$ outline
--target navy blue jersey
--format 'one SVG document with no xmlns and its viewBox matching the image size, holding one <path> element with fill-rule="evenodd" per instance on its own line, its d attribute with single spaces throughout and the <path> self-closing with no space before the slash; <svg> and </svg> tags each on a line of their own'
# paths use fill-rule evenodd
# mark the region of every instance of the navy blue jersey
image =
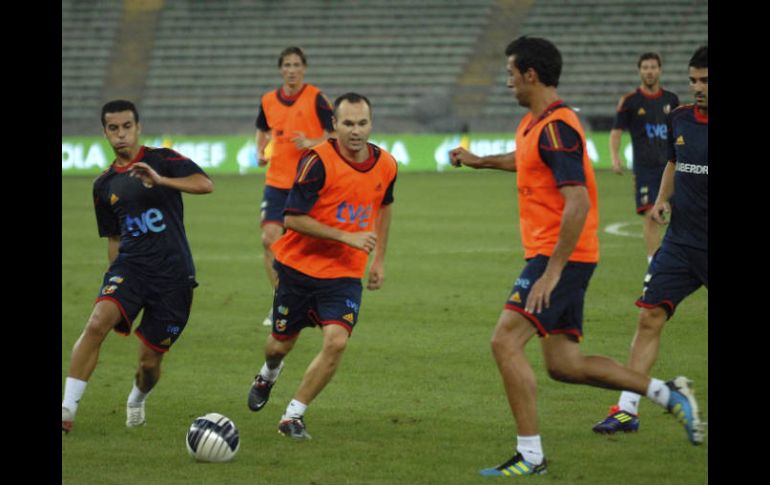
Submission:
<svg viewBox="0 0 770 485">
<path fill-rule="evenodd" d="M 200 167 L 192 161 L 170 149 L 142 147 L 139 153 L 129 166 L 119 167 L 114 164 L 96 179 L 93 186 L 93 194 L 98 230 L 100 237 L 120 236 L 119 254 L 113 264 L 128 265 L 140 275 L 165 285 L 196 285 L 194 264 L 183 224 L 183 205 L 181 192 L 170 188 L 157 186 L 150 188 L 144 186 L 142 180 L 129 174 L 130 167 L 136 162 L 141 161 L 152 167 L 158 174 L 168 177 L 184 177 L 198 173 L 206 175 Z"/>
<path fill-rule="evenodd" d="M 679 100 L 677 95 L 661 88 L 655 95 L 646 94 L 640 88 L 624 97 L 620 101 L 612 129 L 620 129 L 629 131 L 632 140 L 633 158 L 633 164 L 634 168 L 657 166 L 663 166 L 667 163 L 666 154 L 666 146 L 669 135 L 666 121 L 667 115 L 679 106 Z"/>
<path fill-rule="evenodd" d="M 670 224 L 664 239 L 679 244 L 704 250 L 708 249 L 708 117 L 699 113 L 694 105 L 685 105 L 671 113 L 669 129 L 671 133 L 668 148 L 668 159 L 676 162 L 676 170 L 674 178 L 674 193 L 670 201 L 672 208 Z"/>
</svg>

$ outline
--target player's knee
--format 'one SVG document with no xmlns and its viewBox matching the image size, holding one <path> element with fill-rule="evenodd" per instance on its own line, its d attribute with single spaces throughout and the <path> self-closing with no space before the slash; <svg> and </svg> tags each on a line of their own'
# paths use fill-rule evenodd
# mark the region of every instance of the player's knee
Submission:
<svg viewBox="0 0 770 485">
<path fill-rule="evenodd" d="M 334 335 L 330 335 L 325 338 L 323 346 L 326 353 L 337 355 L 341 355 L 345 351 L 348 341 L 348 335 L 345 333 L 335 333 Z"/>
<path fill-rule="evenodd" d="M 577 367 L 569 362 L 563 361 L 557 361 L 555 362 L 547 362 L 547 370 L 549 377 L 560 382 L 570 383 L 579 382 L 579 373 Z"/>
<path fill-rule="evenodd" d="M 496 332 L 493 336 L 490 342 L 492 352 L 495 358 L 499 360 L 508 360 L 518 352 L 523 349 L 523 346 L 518 345 L 516 341 L 509 336 L 503 336 Z"/>
<path fill-rule="evenodd" d="M 94 313 L 89 317 L 84 330 L 84 334 L 90 337 L 102 340 L 106 337 L 114 325 L 113 325 L 102 315 Z"/>
<path fill-rule="evenodd" d="M 269 250 L 271 245 L 277 241 L 281 236 L 283 232 L 282 228 L 275 224 L 268 224 L 262 227 L 261 239 L 263 246 L 266 250 Z"/>
<path fill-rule="evenodd" d="M 643 308 L 641 311 L 638 325 L 640 331 L 651 333 L 660 333 L 662 330 L 668 315 L 665 309 L 661 307 L 655 307 L 653 308 Z"/>
</svg>

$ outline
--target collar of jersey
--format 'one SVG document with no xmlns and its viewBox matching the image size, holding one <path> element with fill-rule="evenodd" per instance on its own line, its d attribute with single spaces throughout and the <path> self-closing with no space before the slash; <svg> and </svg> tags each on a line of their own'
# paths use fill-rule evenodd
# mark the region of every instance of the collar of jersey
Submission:
<svg viewBox="0 0 770 485">
<path fill-rule="evenodd" d="M 535 120 L 530 121 L 524 132 L 524 135 L 528 134 L 531 129 L 555 110 L 562 107 L 567 107 L 563 100 L 559 99 L 548 106 L 540 116 Z"/>
<path fill-rule="evenodd" d="M 700 112 L 697 106 L 694 103 L 693 108 L 693 112 L 695 119 L 698 123 L 707 124 L 708 124 L 708 113 L 705 114 L 705 115 Z"/>
<path fill-rule="evenodd" d="M 639 86 L 638 91 L 642 96 L 643 96 L 648 99 L 655 99 L 659 98 L 663 95 L 663 91 L 662 87 L 659 87 L 657 91 L 654 93 L 650 94 L 644 90 L 640 87 Z"/>
<path fill-rule="evenodd" d="M 284 91 L 283 86 L 279 87 L 277 91 L 277 96 L 280 101 L 285 104 L 292 104 L 300 97 L 304 90 L 307 85 L 306 82 L 296 94 L 291 96 L 287 95 Z"/>
<path fill-rule="evenodd" d="M 374 152 L 372 145 L 368 143 L 367 144 L 369 155 L 368 159 L 362 162 L 355 162 L 348 159 L 340 152 L 337 139 L 329 139 L 330 143 L 341 159 L 354 169 L 361 172 L 369 171 L 376 163 L 378 158 Z"/>
<path fill-rule="evenodd" d="M 117 159 L 113 162 L 112 166 L 116 173 L 123 173 L 129 170 L 132 166 L 134 164 L 142 159 L 144 155 L 145 147 L 141 146 L 139 151 L 137 155 L 131 161 L 131 162 L 124 166 L 119 166 L 115 163 Z"/>
</svg>

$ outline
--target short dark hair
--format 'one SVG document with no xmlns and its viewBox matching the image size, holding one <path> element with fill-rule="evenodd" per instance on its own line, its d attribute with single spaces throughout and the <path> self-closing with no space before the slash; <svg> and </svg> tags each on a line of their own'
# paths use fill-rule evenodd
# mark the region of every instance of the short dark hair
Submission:
<svg viewBox="0 0 770 485">
<path fill-rule="evenodd" d="M 118 99 L 110 101 L 103 105 L 101 113 L 101 119 L 103 127 L 106 127 L 106 113 L 114 113 L 126 111 L 132 111 L 134 115 L 134 119 L 137 124 L 139 121 L 139 114 L 134 104 L 130 101 Z"/>
<path fill-rule="evenodd" d="M 637 63 L 637 67 L 640 68 L 643 61 L 653 59 L 657 61 L 659 67 L 662 67 L 662 62 L 661 57 L 658 53 L 654 52 L 644 52 L 639 58 Z"/>
<path fill-rule="evenodd" d="M 350 103 L 358 103 L 365 102 L 369 109 L 370 113 L 370 118 L 374 117 L 373 116 L 371 104 L 369 100 L 366 96 L 362 95 L 353 92 L 349 92 L 340 96 L 335 100 L 334 105 L 334 109 L 333 113 L 336 119 L 337 115 L 338 108 L 344 100 Z"/>
<path fill-rule="evenodd" d="M 507 47 L 505 51 L 506 56 L 515 56 L 514 66 L 523 73 L 530 68 L 535 69 L 541 82 L 547 86 L 557 87 L 562 69 L 562 57 L 560 52 L 556 46 L 546 39 L 533 37 L 521 36 L 510 43 Z"/>
<path fill-rule="evenodd" d="M 302 61 L 303 65 L 307 66 L 307 61 L 304 53 L 300 47 L 295 46 L 291 46 L 284 49 L 280 54 L 278 61 L 278 67 L 281 68 L 283 61 L 286 56 L 294 54 L 300 57 Z"/>
<path fill-rule="evenodd" d="M 698 48 L 694 53 L 689 62 L 688 67 L 699 68 L 708 68 L 708 57 L 707 50 L 708 46 L 705 45 Z"/>
</svg>

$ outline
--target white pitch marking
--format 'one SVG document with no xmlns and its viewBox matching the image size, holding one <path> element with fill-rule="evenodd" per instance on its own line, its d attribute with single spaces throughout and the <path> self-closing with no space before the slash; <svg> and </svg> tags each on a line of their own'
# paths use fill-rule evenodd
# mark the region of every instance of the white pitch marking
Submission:
<svg viewBox="0 0 770 485">
<path fill-rule="evenodd" d="M 606 226 L 605 231 L 610 234 L 626 237 L 643 238 L 643 235 L 639 232 L 635 231 L 631 233 L 626 227 L 632 225 L 641 225 L 641 223 L 633 222 L 619 222 L 621 223 L 616 223 Z"/>
</svg>

